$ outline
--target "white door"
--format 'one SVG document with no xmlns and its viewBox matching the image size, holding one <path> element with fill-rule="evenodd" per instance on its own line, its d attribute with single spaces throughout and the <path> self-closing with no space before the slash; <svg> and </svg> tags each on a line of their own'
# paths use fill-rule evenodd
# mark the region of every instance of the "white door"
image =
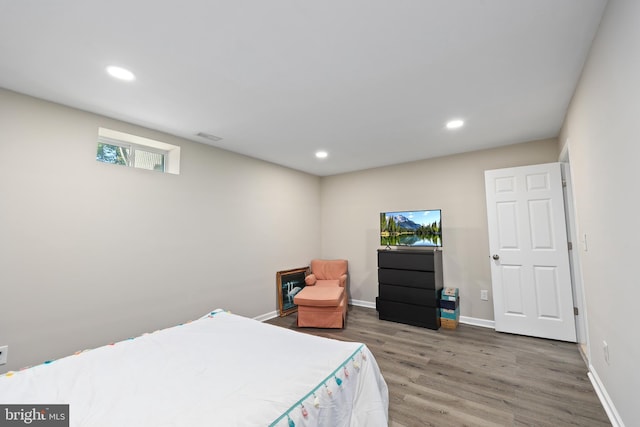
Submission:
<svg viewBox="0 0 640 427">
<path fill-rule="evenodd" d="M 560 163 L 546 164 L 485 171 L 485 178 L 495 327 L 497 331 L 575 342 L 576 337 L 570 274 Z"/>
</svg>

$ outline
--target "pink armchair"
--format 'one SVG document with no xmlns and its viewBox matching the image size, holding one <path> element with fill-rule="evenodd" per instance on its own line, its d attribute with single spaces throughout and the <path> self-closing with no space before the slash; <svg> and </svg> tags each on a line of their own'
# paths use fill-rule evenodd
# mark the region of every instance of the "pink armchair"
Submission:
<svg viewBox="0 0 640 427">
<path fill-rule="evenodd" d="M 316 259 L 311 261 L 311 273 L 305 279 L 306 286 L 294 297 L 294 303 L 298 305 L 298 313 L 297 322 L 299 327 L 336 328 L 344 328 L 348 304 L 347 286 L 348 270 L 348 262 L 344 260 L 324 260 Z"/>
</svg>

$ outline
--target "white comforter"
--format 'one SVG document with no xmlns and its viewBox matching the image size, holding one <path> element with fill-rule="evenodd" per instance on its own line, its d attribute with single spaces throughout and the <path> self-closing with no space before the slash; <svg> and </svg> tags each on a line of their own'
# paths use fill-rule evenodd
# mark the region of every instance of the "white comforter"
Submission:
<svg viewBox="0 0 640 427">
<path fill-rule="evenodd" d="M 295 426 L 387 426 L 388 393 L 386 384 L 370 351 L 362 344 L 336 341 L 299 333 L 218 310 L 196 321 L 81 353 L 21 371 L 0 376 L 0 403 L 70 404 L 70 425 L 91 427 L 110 426 L 189 426 L 290 426 L 291 421 Z"/>
</svg>

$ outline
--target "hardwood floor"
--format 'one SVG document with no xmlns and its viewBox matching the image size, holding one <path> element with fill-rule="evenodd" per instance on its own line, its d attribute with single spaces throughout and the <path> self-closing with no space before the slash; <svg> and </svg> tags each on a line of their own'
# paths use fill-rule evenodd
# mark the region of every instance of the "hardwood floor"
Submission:
<svg viewBox="0 0 640 427">
<path fill-rule="evenodd" d="M 374 354 L 389 388 L 389 426 L 394 427 L 437 426 L 582 426 L 611 426 L 587 376 L 587 369 L 575 344 L 500 333 L 490 329 L 460 324 L 456 330 L 441 329 L 437 331 L 379 320 L 375 309 L 350 306 L 346 328 L 342 330 L 296 328 L 296 314 L 281 318 L 270 319 L 267 323 L 340 340 L 364 342 Z"/>
</svg>

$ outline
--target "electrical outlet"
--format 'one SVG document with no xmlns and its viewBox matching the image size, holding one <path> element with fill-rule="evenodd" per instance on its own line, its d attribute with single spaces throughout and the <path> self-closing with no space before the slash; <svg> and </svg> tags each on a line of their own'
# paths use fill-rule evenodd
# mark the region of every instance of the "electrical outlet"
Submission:
<svg viewBox="0 0 640 427">
<path fill-rule="evenodd" d="M 481 297 L 480 295 L 481 300 L 486 301 L 488 301 L 488 290 L 481 290 Z"/>
<path fill-rule="evenodd" d="M 0 346 L 0 365 L 6 364 L 7 362 L 8 350 L 8 346 L 6 345 L 4 346 Z"/>
<path fill-rule="evenodd" d="M 606 341 L 603 341 L 603 348 L 605 363 L 606 361 L 607 365 L 610 365 L 609 349 L 608 344 Z"/>
</svg>

